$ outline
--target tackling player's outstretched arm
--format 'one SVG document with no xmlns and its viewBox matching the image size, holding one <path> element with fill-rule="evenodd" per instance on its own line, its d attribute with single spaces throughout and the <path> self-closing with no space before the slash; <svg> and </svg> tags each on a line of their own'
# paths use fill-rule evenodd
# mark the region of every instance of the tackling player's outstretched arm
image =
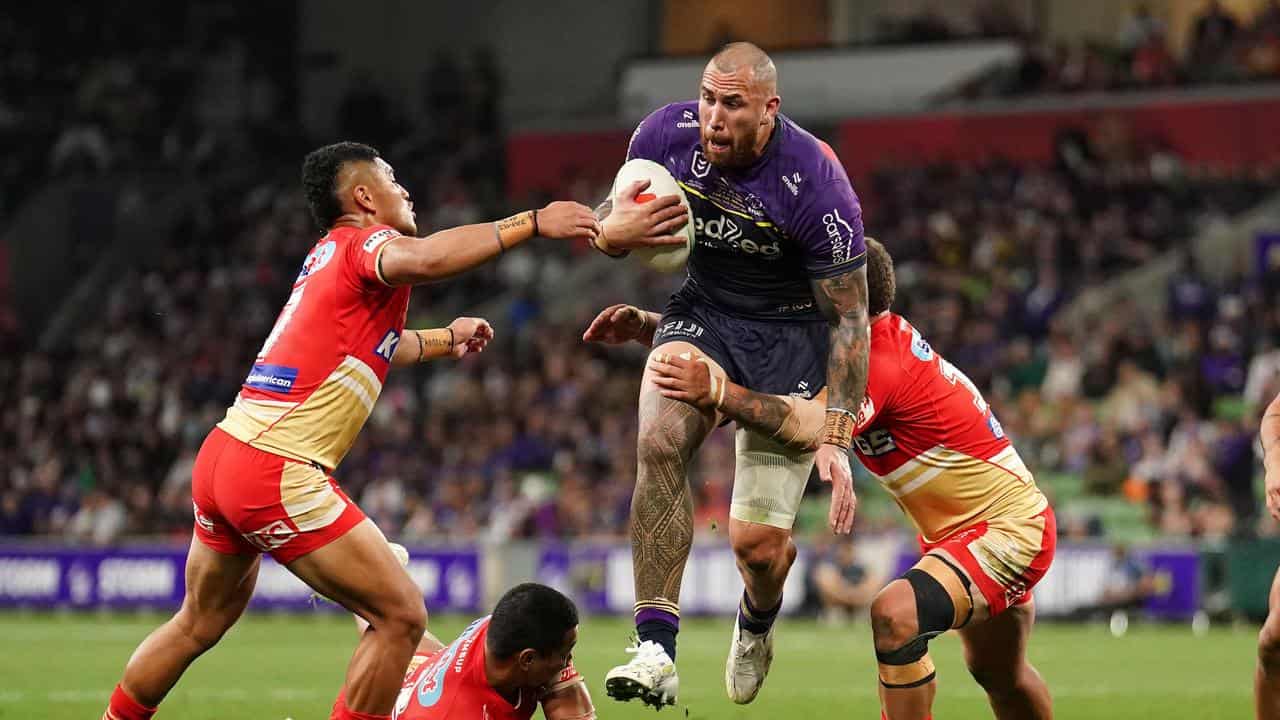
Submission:
<svg viewBox="0 0 1280 720">
<path fill-rule="evenodd" d="M 459 358 L 467 354 L 481 352 L 494 335 L 492 326 L 482 318 L 463 317 L 457 319 L 444 328 L 415 330 L 405 329 L 402 333 L 391 358 L 392 366 L 408 366 L 434 359 L 448 356 Z"/>
<path fill-rule="evenodd" d="M 821 434 L 823 396 L 813 400 L 755 392 L 713 374 L 706 363 L 680 357 L 654 358 L 651 364 L 660 393 L 665 397 L 685 402 L 701 409 L 715 411 L 794 450 L 813 451 Z M 617 344 L 633 341 L 649 346 L 661 317 L 656 313 L 625 304 L 616 304 L 601 310 L 584 334 L 583 341 Z"/>
<path fill-rule="evenodd" d="M 691 404 L 701 409 L 717 411 L 730 419 L 795 451 L 810 452 L 817 448 L 822 434 L 823 395 L 813 399 L 767 394 L 748 389 L 712 372 L 707 363 L 676 356 L 672 357 L 655 357 L 649 364 L 655 374 L 654 381 L 663 396 Z"/>
<path fill-rule="evenodd" d="M 599 226 L 590 208 L 578 203 L 558 200 L 539 210 L 527 211 L 495 222 L 467 225 L 445 230 L 423 237 L 400 236 L 388 242 L 377 253 L 377 271 L 381 280 L 391 286 L 417 284 L 446 279 L 473 268 L 536 236 L 558 239 L 578 239 L 591 240 L 599 233 Z"/>
<path fill-rule="evenodd" d="M 1274 518 L 1280 521 L 1280 394 L 1266 408 L 1260 424 L 1259 439 L 1264 455 L 1265 481 L 1265 496 L 1268 509 Z"/>
</svg>

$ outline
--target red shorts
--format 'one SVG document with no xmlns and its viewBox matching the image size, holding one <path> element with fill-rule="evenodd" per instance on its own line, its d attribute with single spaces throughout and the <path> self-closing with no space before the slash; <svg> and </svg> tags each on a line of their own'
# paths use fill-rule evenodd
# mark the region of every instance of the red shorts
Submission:
<svg viewBox="0 0 1280 720">
<path fill-rule="evenodd" d="M 266 552 L 281 564 L 286 564 L 339 538 L 362 521 L 366 516 L 321 468 L 253 448 L 215 427 L 206 438 L 195 460 L 192 481 L 192 494 L 195 516 L 195 533 L 201 542 L 215 551 L 227 554 L 253 554 Z"/>
<path fill-rule="evenodd" d="M 986 601 L 993 617 L 1011 606 L 1027 602 L 1030 598 L 1030 591 L 1043 577 L 1052 563 L 1056 546 L 1056 521 L 1052 508 L 1047 508 L 1031 518 L 1000 518 L 982 522 L 956 532 L 939 542 L 930 544 L 920 540 L 922 554 L 938 548 L 944 550 L 961 565 L 969 577 L 978 587 Z"/>
</svg>

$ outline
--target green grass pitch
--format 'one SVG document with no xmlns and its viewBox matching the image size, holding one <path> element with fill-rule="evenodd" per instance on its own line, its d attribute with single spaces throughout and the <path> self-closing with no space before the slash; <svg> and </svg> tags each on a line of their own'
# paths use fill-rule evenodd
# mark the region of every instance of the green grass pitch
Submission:
<svg viewBox="0 0 1280 720">
<path fill-rule="evenodd" d="M 1101 625 L 1040 624 L 1031 642 L 1031 657 L 1052 687 L 1057 718 L 1134 720 L 1140 718 L 1212 720 L 1252 717 L 1250 696 L 1256 627 L 1219 627 L 1198 638 L 1185 626 L 1134 625 L 1124 638 L 1112 638 Z M 162 706 L 158 719 L 324 720 L 340 683 L 345 664 L 356 638 L 353 624 L 334 613 L 311 616 L 248 616 L 218 646 L 197 662 Z M 736 707 L 724 695 L 722 676 L 730 625 L 728 619 L 686 620 L 680 639 L 681 707 L 662 711 L 658 718 L 708 720 L 727 718 L 878 718 L 875 671 L 867 626 L 834 628 L 803 621 L 781 621 L 773 670 L 759 698 L 752 706 Z M 52 615 L 9 613 L 0 615 L 0 719 L 97 719 L 133 647 L 163 617 L 155 615 Z M 622 619 L 587 618 L 584 622 L 575 661 L 588 678 L 601 717 L 608 720 L 653 717 L 654 711 L 638 704 L 618 705 L 604 696 L 602 678 L 609 667 L 623 660 L 629 627 Z M 963 667 L 958 639 L 948 634 L 932 643 L 940 680 L 934 718 L 946 720 L 992 717 L 982 694 Z M 453 638 L 469 618 L 432 616 L 431 629 L 443 638 Z"/>
</svg>

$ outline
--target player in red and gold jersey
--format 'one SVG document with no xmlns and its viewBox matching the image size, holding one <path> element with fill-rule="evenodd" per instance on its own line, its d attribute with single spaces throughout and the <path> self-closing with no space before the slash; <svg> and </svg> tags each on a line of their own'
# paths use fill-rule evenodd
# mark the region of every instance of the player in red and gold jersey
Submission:
<svg viewBox="0 0 1280 720">
<path fill-rule="evenodd" d="M 427 633 L 410 664 L 392 715 L 395 720 L 529 720 L 540 705 L 546 720 L 595 720 L 595 710 L 584 680 L 570 661 L 578 634 L 578 616 L 573 602 L 553 588 L 535 583 L 524 583 L 513 588 L 500 599 L 491 615 L 472 622 L 453 643 L 445 646 Z"/>
<path fill-rule="evenodd" d="M 857 416 L 848 416 L 838 437 L 822 424 L 825 395 L 809 400 L 756 393 L 730 382 L 714 364 L 701 357 L 657 357 L 650 366 L 665 396 L 711 410 L 786 444 L 803 447 L 825 442 L 850 446 L 917 527 L 924 556 L 912 569 L 883 589 L 870 607 L 884 714 L 890 720 L 922 720 L 930 716 L 936 681 L 927 643 L 933 636 L 958 628 L 970 670 L 988 694 L 997 719 L 1052 717 L 1048 687 L 1025 657 L 1025 647 L 1035 616 L 1030 590 L 1046 573 L 1054 555 L 1056 528 L 1053 512 L 977 388 L 963 373 L 936 353 L 906 319 L 889 311 L 896 287 L 891 258 L 881 244 L 867 237 L 868 298 L 872 318 L 868 386 Z M 599 314 L 585 338 L 607 342 L 645 341 L 661 318 L 629 306 L 613 306 Z M 833 525 L 853 507 L 833 496 L 831 519 Z"/>
<path fill-rule="evenodd" d="M 369 146 L 342 142 L 312 152 L 303 163 L 303 187 L 314 218 L 326 232 L 308 253 L 284 307 L 254 361 L 235 402 L 202 446 L 193 468 L 195 535 L 186 566 L 186 595 L 180 612 L 145 639 L 132 657 L 103 717 L 113 720 L 146 720 L 193 660 L 213 645 L 243 612 L 256 583 L 260 553 L 267 552 L 314 589 L 370 622 L 349 664 L 342 701 L 334 709 L 333 718 L 365 720 L 389 718 L 406 667 L 423 634 L 426 616 L 421 594 L 393 556 L 381 534 L 330 477 L 367 419 L 390 367 L 481 350 L 493 332 L 484 320 L 463 317 L 436 331 L 404 329 L 411 285 L 447 278 L 475 267 L 534 237 L 593 240 L 600 229 L 591 209 L 573 202 L 558 202 L 499 221 L 452 228 L 419 239 L 410 196 L 395 180 L 393 169 Z M 636 242 L 638 248 L 684 241 L 653 232 Z"/>
</svg>

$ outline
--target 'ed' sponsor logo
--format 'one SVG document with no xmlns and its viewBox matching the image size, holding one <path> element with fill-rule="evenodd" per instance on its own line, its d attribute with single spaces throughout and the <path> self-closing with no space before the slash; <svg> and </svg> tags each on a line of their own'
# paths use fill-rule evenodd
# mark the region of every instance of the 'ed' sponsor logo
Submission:
<svg viewBox="0 0 1280 720">
<path fill-rule="evenodd" d="M 254 365 L 244 384 L 247 387 L 274 392 L 289 393 L 295 383 L 298 373 L 298 368 L 262 363 Z"/>
</svg>

